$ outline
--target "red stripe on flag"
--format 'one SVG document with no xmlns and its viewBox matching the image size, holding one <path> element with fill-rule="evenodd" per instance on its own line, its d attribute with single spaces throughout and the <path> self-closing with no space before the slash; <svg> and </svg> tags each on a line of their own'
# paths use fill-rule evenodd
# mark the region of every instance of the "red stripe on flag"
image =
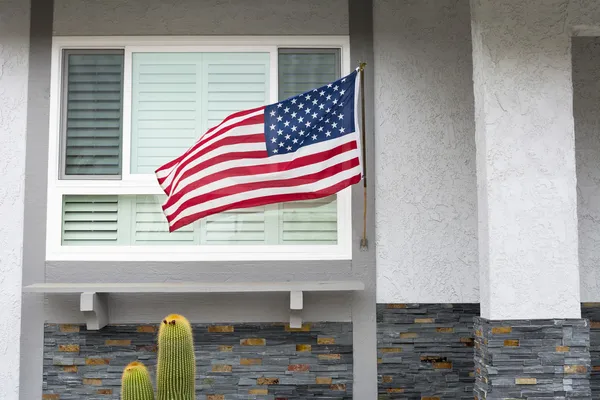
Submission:
<svg viewBox="0 0 600 400">
<path fill-rule="evenodd" d="M 336 193 L 340 191 L 346 187 L 360 182 L 361 174 L 354 176 L 322 190 L 313 192 L 295 193 L 259 197 L 228 204 L 185 217 L 173 224 L 169 226 L 169 231 L 172 232 L 203 217 L 221 212 L 237 208 L 244 208 L 253 207 L 275 203 L 291 201 L 308 200 L 326 197 Z"/>
<path fill-rule="evenodd" d="M 259 115 L 253 116 L 226 127 L 216 134 L 210 137 L 206 136 L 225 122 L 225 121 L 208 131 L 193 145 L 180 156 L 173 160 L 156 169 L 155 173 L 171 168 L 185 159 L 190 154 L 196 150 L 200 146 L 210 140 L 223 135 L 233 129 L 249 125 L 264 123 L 264 113 Z M 166 177 L 158 179 L 160 184 Z M 259 110 L 255 108 L 252 112 Z"/>
<path fill-rule="evenodd" d="M 314 173 L 292 178 L 275 180 L 259 181 L 230 186 L 197 196 L 185 201 L 174 211 L 167 216 L 169 222 L 173 221 L 181 212 L 190 207 L 199 204 L 227 196 L 259 189 L 290 187 L 314 183 L 342 172 L 353 168 L 359 165 L 359 159 L 355 158 L 334 165 Z"/>
<path fill-rule="evenodd" d="M 311 154 L 288 161 L 277 163 L 258 165 L 240 167 L 236 167 L 220 171 L 198 179 L 171 194 L 163 206 L 164 210 L 176 203 L 180 198 L 190 191 L 200 187 L 225 178 L 250 175 L 257 175 L 285 171 L 316 164 L 331 158 L 339 154 L 354 150 L 358 147 L 356 141 L 352 141 L 341 145 L 335 148 L 324 151 L 320 153 Z M 213 158 L 187 170 L 179 181 L 180 182 L 185 178 L 199 172 L 207 166 L 211 166 L 221 161 L 216 162 Z"/>
</svg>

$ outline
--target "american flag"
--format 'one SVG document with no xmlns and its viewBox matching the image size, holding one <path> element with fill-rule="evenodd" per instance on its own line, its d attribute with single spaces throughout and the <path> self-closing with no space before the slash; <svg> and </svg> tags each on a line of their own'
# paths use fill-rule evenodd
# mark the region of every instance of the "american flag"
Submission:
<svg viewBox="0 0 600 400">
<path fill-rule="evenodd" d="M 361 180 L 362 174 L 360 140 L 357 106 L 360 87 L 360 76 L 357 70 L 334 82 L 276 103 L 234 113 L 225 118 L 221 123 L 205 132 L 186 152 L 156 170 L 156 177 L 167 198 L 162 207 L 171 232 L 207 216 L 228 210 L 252 207 L 281 202 L 314 199 L 329 196 Z"/>
</svg>

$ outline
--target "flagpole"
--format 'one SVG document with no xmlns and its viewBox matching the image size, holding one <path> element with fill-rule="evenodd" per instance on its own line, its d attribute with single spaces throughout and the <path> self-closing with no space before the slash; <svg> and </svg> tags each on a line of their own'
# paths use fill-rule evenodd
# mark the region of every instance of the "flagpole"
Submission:
<svg viewBox="0 0 600 400">
<path fill-rule="evenodd" d="M 367 250 L 368 246 L 366 221 L 367 217 L 367 175 L 366 152 L 366 140 L 365 107 L 364 84 L 364 68 L 367 63 L 361 62 L 359 66 L 361 99 L 361 129 L 362 153 L 363 175 L 363 222 L 363 232 L 360 244 L 361 251 Z"/>
</svg>

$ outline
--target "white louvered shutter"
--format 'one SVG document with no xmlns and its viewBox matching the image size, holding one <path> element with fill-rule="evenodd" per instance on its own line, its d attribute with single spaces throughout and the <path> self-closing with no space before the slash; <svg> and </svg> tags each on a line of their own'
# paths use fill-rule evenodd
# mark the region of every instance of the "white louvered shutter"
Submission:
<svg viewBox="0 0 600 400">
<path fill-rule="evenodd" d="M 117 176 L 121 174 L 122 99 L 123 65 L 123 55 L 118 53 L 76 53 L 66 53 L 65 96 L 64 126 L 65 136 L 63 159 L 63 173 L 67 176 Z"/>
</svg>

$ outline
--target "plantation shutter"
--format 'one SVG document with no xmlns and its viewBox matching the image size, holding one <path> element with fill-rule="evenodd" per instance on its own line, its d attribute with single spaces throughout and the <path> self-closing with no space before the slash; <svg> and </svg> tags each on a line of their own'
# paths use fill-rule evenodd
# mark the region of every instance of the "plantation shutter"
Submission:
<svg viewBox="0 0 600 400">
<path fill-rule="evenodd" d="M 131 174 L 153 174 L 156 168 L 177 157 L 193 144 L 201 132 L 201 114 L 200 105 L 202 100 L 201 83 L 202 55 L 198 53 L 133 53 L 132 102 L 132 131 Z"/>
<path fill-rule="evenodd" d="M 111 196 L 101 195 L 95 196 L 69 195 L 63 197 L 63 218 L 62 241 L 63 245 L 116 245 L 119 239 L 118 224 L 118 213 L 119 201 L 118 196 Z"/>
<path fill-rule="evenodd" d="M 279 244 L 337 244 L 337 205 L 336 194 L 323 199 L 283 203 L 279 205 L 278 229 L 279 233 Z M 284 49 L 279 51 L 279 98 L 282 100 L 327 84 L 341 77 L 339 50 L 327 49 L 304 50 L 300 49 Z"/>
<path fill-rule="evenodd" d="M 120 175 L 121 171 L 122 102 L 123 69 L 123 54 L 115 52 L 91 52 L 71 51 L 65 53 L 65 95 L 63 128 L 64 132 L 63 165 L 63 176 L 88 176 L 92 177 Z"/>
<path fill-rule="evenodd" d="M 169 233 L 168 225 L 162 210 L 161 206 L 164 200 L 164 196 L 142 195 L 131 196 L 131 201 L 133 208 L 131 215 L 133 215 L 133 226 L 134 244 L 139 245 L 153 245 L 157 244 L 161 245 L 170 244 L 175 245 L 198 244 L 198 235 L 197 224 L 194 223 L 181 228 L 175 232 Z"/>
<path fill-rule="evenodd" d="M 269 103 L 269 53 L 204 53 L 203 78 L 204 86 L 203 91 L 206 95 L 203 105 L 203 110 L 205 117 L 205 129 L 215 126 L 227 116 L 235 112 L 264 105 Z M 249 209 L 234 210 L 205 218 L 201 223 L 202 230 L 201 235 L 203 244 L 265 244 L 269 238 L 267 227 L 268 218 L 265 214 L 266 207 L 256 207 Z M 274 230 L 275 225 L 271 224 Z"/>
<path fill-rule="evenodd" d="M 283 100 L 288 98 L 327 84 L 334 81 L 340 77 L 340 62 L 339 51 L 334 49 L 304 50 L 298 49 L 288 50 L 282 49 L 279 53 L 278 67 L 279 99 Z"/>
</svg>

